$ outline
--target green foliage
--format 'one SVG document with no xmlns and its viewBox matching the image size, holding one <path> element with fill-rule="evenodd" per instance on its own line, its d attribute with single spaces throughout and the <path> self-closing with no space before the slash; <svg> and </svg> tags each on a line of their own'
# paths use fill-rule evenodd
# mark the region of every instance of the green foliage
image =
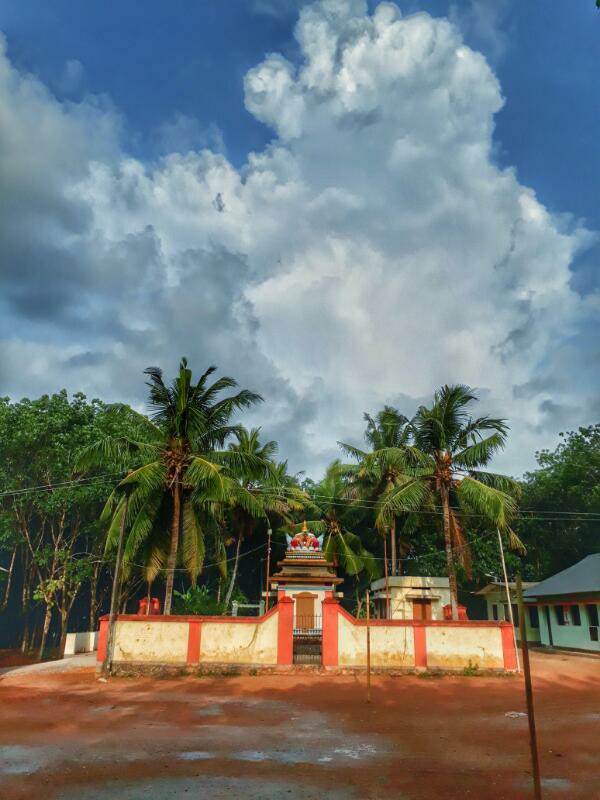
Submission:
<svg viewBox="0 0 600 800">
<path fill-rule="evenodd" d="M 528 548 L 525 577 L 533 580 L 540 579 L 563 569 L 599 549 L 600 539 L 597 522 L 587 520 L 585 514 L 600 515 L 600 424 L 560 434 L 562 440 L 554 451 L 544 450 L 536 454 L 539 467 L 536 471 L 527 474 L 523 483 L 522 518 L 519 524 L 519 533 Z"/>
<path fill-rule="evenodd" d="M 218 601 L 216 596 L 206 585 L 191 587 L 185 592 L 174 591 L 173 609 L 175 614 L 190 615 L 215 616 L 220 616 L 228 613 L 228 605 L 223 601 Z M 242 590 L 238 589 L 234 592 L 233 599 L 240 603 L 248 603 L 247 599 Z"/>
</svg>

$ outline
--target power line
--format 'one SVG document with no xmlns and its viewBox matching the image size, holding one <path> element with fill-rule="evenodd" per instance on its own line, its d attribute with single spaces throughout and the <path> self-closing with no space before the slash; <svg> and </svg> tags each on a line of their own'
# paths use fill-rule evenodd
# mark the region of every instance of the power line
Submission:
<svg viewBox="0 0 600 800">
<path fill-rule="evenodd" d="M 568 522 L 600 522 L 600 512 L 524 509 L 520 509 L 514 515 L 514 519 L 524 521 Z M 0 497 L 18 497 L 28 493 L 39 491 L 50 491 L 54 489 L 89 485 L 100 481 L 105 482 L 109 479 L 122 478 L 122 473 L 110 473 L 102 475 L 77 478 L 67 481 L 46 484 L 9 491 L 0 492 Z M 333 499 L 329 495 L 317 494 L 311 494 L 308 499 L 325 500 L 332 505 L 351 508 L 360 508 L 373 511 L 379 503 L 374 500 L 363 499 L 359 502 L 351 500 Z M 287 499 L 286 495 L 295 493 L 299 489 L 281 486 L 279 487 L 255 487 L 252 491 L 264 494 L 270 494 Z M 420 509 L 411 511 L 406 513 L 426 515 L 443 516 L 443 511 L 440 506 L 434 506 L 430 509 Z M 482 519 L 486 519 L 486 515 L 465 511 L 455 506 L 450 506 L 451 510 L 459 512 L 461 516 Z"/>
</svg>

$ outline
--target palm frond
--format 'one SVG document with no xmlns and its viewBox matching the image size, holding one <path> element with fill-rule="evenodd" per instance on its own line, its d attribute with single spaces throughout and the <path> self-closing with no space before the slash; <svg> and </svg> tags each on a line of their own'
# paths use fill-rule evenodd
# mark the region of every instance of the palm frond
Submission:
<svg viewBox="0 0 600 800">
<path fill-rule="evenodd" d="M 183 505 L 183 510 L 181 552 L 181 562 L 189 574 L 193 586 L 195 586 L 197 578 L 203 567 L 205 556 L 205 541 L 204 532 L 201 525 L 193 503 L 190 499 L 186 498 Z"/>
<path fill-rule="evenodd" d="M 480 514 L 486 519 L 501 528 L 507 527 L 517 508 L 515 499 L 507 493 L 470 477 L 465 477 L 460 482 L 457 488 L 457 494 L 461 507 L 465 507 Z"/>
</svg>

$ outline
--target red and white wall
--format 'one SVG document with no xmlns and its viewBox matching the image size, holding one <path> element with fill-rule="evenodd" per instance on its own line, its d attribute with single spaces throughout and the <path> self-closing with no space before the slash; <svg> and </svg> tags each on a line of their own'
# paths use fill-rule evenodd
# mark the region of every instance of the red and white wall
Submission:
<svg viewBox="0 0 600 800">
<path fill-rule="evenodd" d="M 370 625 L 371 664 L 373 668 L 423 668 L 460 669 L 470 666 L 487 669 L 512 671 L 516 669 L 516 657 L 511 623 L 482 621 L 455 621 L 371 620 Z M 323 604 L 323 665 L 327 667 L 366 667 L 367 639 L 366 619 L 358 620 L 344 610 L 335 599 L 326 599 Z"/>
<path fill-rule="evenodd" d="M 290 667 L 293 662 L 294 600 L 282 595 L 275 607 L 261 617 L 140 616 L 119 615 L 116 626 L 114 661 L 115 665 L 159 665 L 172 666 L 233 665 L 243 667 Z M 371 666 L 378 669 L 426 668 L 457 669 L 473 666 L 483 669 L 515 671 L 516 659 L 511 624 L 506 622 L 480 621 L 457 621 L 372 620 L 370 624 Z M 366 668 L 366 620 L 358 620 L 343 610 L 336 599 L 327 596 L 322 605 L 322 664 L 329 669 Z M 105 660 L 109 617 L 102 617 L 98 648 L 98 662 Z"/>
</svg>

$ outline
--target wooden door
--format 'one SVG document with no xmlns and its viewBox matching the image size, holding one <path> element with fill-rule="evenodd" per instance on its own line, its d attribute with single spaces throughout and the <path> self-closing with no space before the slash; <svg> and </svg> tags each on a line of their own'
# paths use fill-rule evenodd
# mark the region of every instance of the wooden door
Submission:
<svg viewBox="0 0 600 800">
<path fill-rule="evenodd" d="M 431 600 L 425 599 L 417 599 L 413 601 L 413 619 L 420 621 L 427 621 L 432 619 Z"/>
<path fill-rule="evenodd" d="M 296 621 L 295 628 L 301 630 L 309 630 L 315 628 L 314 609 L 315 599 L 316 595 L 307 592 L 295 595 L 296 609 Z"/>
</svg>

